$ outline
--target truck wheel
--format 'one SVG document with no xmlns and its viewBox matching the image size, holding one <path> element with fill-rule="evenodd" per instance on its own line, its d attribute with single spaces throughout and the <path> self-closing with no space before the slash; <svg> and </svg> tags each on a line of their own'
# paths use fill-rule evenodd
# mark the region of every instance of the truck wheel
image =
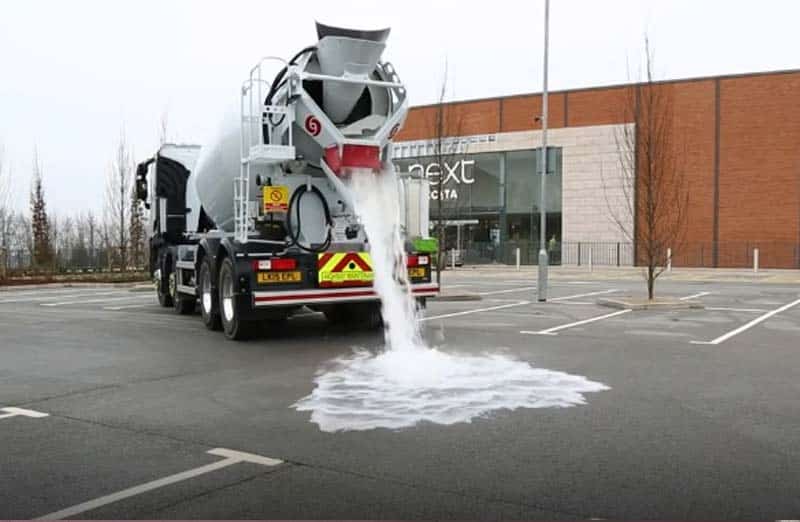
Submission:
<svg viewBox="0 0 800 522">
<path fill-rule="evenodd" d="M 351 305 L 330 305 L 323 310 L 324 315 L 329 322 L 335 325 L 339 325 L 351 323 L 353 319 L 353 317 Z"/>
<path fill-rule="evenodd" d="M 376 330 L 383 327 L 383 322 L 380 303 L 363 304 L 364 309 L 363 314 L 363 324 L 366 329 L 371 330 Z"/>
<path fill-rule="evenodd" d="M 174 269 L 169 275 L 170 292 L 174 308 L 176 312 L 182 315 L 192 314 L 194 312 L 196 303 L 196 297 L 182 294 L 178 291 L 176 272 Z"/>
<path fill-rule="evenodd" d="M 252 333 L 254 329 L 254 323 L 242 320 L 240 312 L 237 308 L 235 285 L 236 278 L 233 263 L 228 257 L 223 262 L 220 270 L 219 283 L 219 304 L 223 330 L 227 338 L 233 340 L 242 340 L 248 338 Z"/>
<path fill-rule="evenodd" d="M 156 288 L 159 304 L 163 307 L 167 308 L 173 306 L 172 296 L 170 294 L 168 282 L 170 267 L 166 257 L 162 256 L 159 270 L 156 273 Z"/>
<path fill-rule="evenodd" d="M 201 315 L 204 325 L 210 330 L 217 331 L 221 329 L 221 321 L 219 311 L 219 304 L 218 295 L 212 282 L 213 274 L 210 260 L 206 257 L 202 261 L 199 274 L 200 300 Z"/>
<path fill-rule="evenodd" d="M 323 310 L 327 320 L 333 324 L 338 325 L 345 325 L 357 328 L 362 328 L 370 330 L 378 329 L 383 325 L 380 306 L 380 303 L 355 303 L 351 304 L 334 305 Z"/>
</svg>

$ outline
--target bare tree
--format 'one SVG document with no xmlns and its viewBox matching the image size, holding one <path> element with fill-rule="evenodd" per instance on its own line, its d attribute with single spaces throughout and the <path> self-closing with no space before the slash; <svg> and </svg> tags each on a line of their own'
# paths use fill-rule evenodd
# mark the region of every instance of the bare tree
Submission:
<svg viewBox="0 0 800 522">
<path fill-rule="evenodd" d="M 144 256 L 145 250 L 145 237 L 143 207 L 142 202 L 136 198 L 135 186 L 130 192 L 130 226 L 129 230 L 130 240 L 130 250 L 131 264 L 137 269 L 143 268 L 145 262 Z"/>
<path fill-rule="evenodd" d="M 89 258 L 87 241 L 88 233 L 88 229 L 85 214 L 81 213 L 74 219 L 74 234 L 72 247 L 69 260 L 70 265 L 75 268 L 82 269 L 86 268 L 91 264 Z"/>
<path fill-rule="evenodd" d="M 10 170 L 6 168 L 4 148 L 0 142 L 0 279 L 4 279 L 8 265 L 8 258 L 10 254 L 11 233 L 13 229 L 13 212 L 11 206 L 11 177 Z"/>
<path fill-rule="evenodd" d="M 61 221 L 56 213 L 51 213 L 48 217 L 50 247 L 51 256 L 50 263 L 50 272 L 58 272 L 63 268 L 62 261 L 63 250 L 62 237 Z"/>
<path fill-rule="evenodd" d="M 92 267 L 96 268 L 98 266 L 97 253 L 97 220 L 93 212 L 90 209 L 85 216 L 85 224 L 87 231 L 87 241 L 88 239 L 87 251 L 89 263 Z"/>
<path fill-rule="evenodd" d="M 52 254 L 51 233 L 49 219 L 47 214 L 42 170 L 38 158 L 38 149 L 34 151 L 32 184 L 30 198 L 30 205 L 32 236 L 31 252 L 32 262 L 35 268 L 51 268 Z"/>
<path fill-rule="evenodd" d="M 106 218 L 100 223 L 99 234 L 99 240 L 101 246 L 97 261 L 98 265 L 103 265 L 107 270 L 111 271 L 113 262 L 112 233 L 111 226 Z"/>
<path fill-rule="evenodd" d="M 435 234 L 438 242 L 437 265 L 437 283 L 441 283 L 441 272 L 446 263 L 445 251 L 446 243 L 446 225 L 448 217 L 452 215 L 456 204 L 452 204 L 445 208 L 444 202 L 446 193 L 445 182 L 447 178 L 447 166 L 453 164 L 464 155 L 465 149 L 461 148 L 457 138 L 461 133 L 463 118 L 463 113 L 451 104 L 446 102 L 448 86 L 448 63 L 445 59 L 442 79 L 436 104 L 429 118 L 428 125 L 433 147 L 431 158 L 435 166 L 432 172 L 427 168 L 425 173 L 437 195 L 434 199 L 436 212 L 434 220 Z"/>
<path fill-rule="evenodd" d="M 131 203 L 130 194 L 133 176 L 132 156 L 128 146 L 124 130 L 121 130 L 119 139 L 114 158 L 109 169 L 106 182 L 105 205 L 105 220 L 108 227 L 108 238 L 113 244 L 107 245 L 115 253 L 109 259 L 111 265 L 115 260 L 123 272 L 128 265 L 129 229 L 129 220 Z"/>
<path fill-rule="evenodd" d="M 17 268 L 23 268 L 29 266 L 33 263 L 34 251 L 33 229 L 31 219 L 26 216 L 21 212 L 17 212 L 13 223 L 14 231 L 11 240 L 12 248 L 15 252 L 15 264 Z"/>
<path fill-rule="evenodd" d="M 645 39 L 645 79 L 627 88 L 623 108 L 625 121 L 632 124 L 623 126 L 617 137 L 617 150 L 619 155 L 622 180 L 621 186 L 625 201 L 624 205 L 610 205 L 612 217 L 622 232 L 634 245 L 634 262 L 644 265 L 649 300 L 654 299 L 656 279 L 664 272 L 670 261 L 667 254 L 671 249 L 673 258 L 684 242 L 689 195 L 687 182 L 681 163 L 682 158 L 673 125 L 673 98 L 671 85 L 655 82 L 653 74 L 653 57 L 647 36 Z"/>
</svg>

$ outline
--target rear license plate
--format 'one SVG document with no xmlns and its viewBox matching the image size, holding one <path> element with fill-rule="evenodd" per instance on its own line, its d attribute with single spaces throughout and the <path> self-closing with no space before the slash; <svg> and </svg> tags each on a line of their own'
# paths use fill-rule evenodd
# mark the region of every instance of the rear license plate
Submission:
<svg viewBox="0 0 800 522">
<path fill-rule="evenodd" d="M 408 274 L 410 278 L 424 278 L 426 274 L 425 272 L 425 268 L 423 267 L 412 267 L 408 269 Z"/>
<path fill-rule="evenodd" d="M 287 283 L 302 282 L 302 275 L 300 271 L 287 271 L 285 272 L 261 272 L 257 274 L 257 281 L 259 284 L 278 283 Z"/>
</svg>

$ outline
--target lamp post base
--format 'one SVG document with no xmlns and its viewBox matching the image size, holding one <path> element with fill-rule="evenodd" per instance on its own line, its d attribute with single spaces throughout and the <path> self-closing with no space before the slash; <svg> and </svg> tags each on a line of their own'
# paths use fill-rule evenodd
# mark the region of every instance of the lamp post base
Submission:
<svg viewBox="0 0 800 522">
<path fill-rule="evenodd" d="M 548 254 L 545 248 L 539 250 L 538 261 L 538 283 L 537 287 L 538 293 L 538 302 L 544 302 L 547 300 L 547 282 L 548 274 L 547 274 L 549 263 Z"/>
</svg>

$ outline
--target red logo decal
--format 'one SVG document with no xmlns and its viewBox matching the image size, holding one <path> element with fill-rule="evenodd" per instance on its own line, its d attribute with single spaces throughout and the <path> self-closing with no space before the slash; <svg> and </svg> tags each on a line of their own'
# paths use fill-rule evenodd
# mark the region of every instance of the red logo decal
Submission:
<svg viewBox="0 0 800 522">
<path fill-rule="evenodd" d="M 307 132 L 311 135 L 315 137 L 320 134 L 321 130 L 321 124 L 319 120 L 315 117 L 313 115 L 309 115 L 305 120 L 305 128 Z"/>
</svg>

